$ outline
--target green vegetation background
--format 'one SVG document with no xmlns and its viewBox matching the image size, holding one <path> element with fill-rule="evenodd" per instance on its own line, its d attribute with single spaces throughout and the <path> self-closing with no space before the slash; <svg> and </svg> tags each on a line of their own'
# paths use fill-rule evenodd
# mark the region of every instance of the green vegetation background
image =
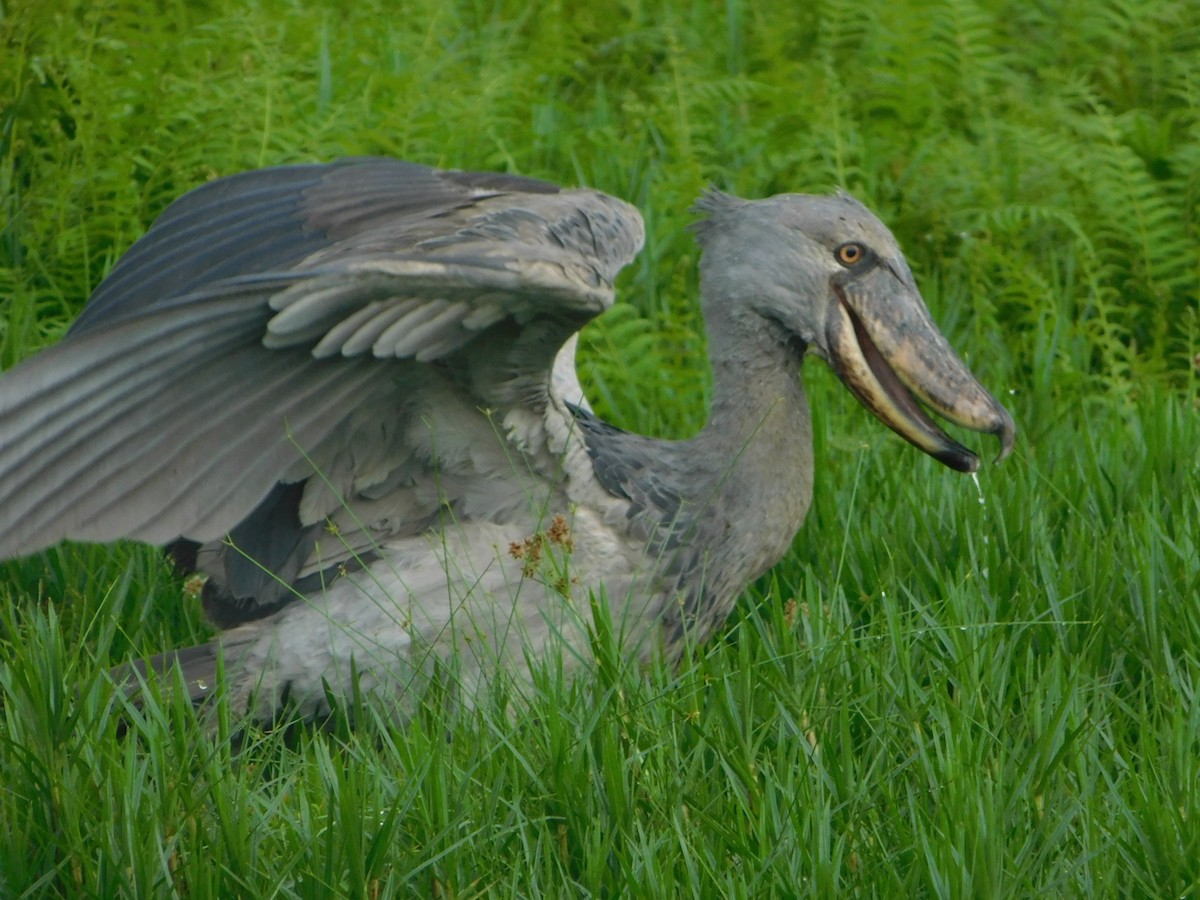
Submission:
<svg viewBox="0 0 1200 900">
<path fill-rule="evenodd" d="M 745 597 L 728 628 L 675 672 L 628 672 L 600 637 L 597 676 L 563 687 L 549 666 L 538 694 L 511 716 L 497 703 L 468 715 L 439 702 L 404 728 L 366 721 L 353 731 L 248 734 L 237 750 L 225 706 L 215 740 L 169 692 L 125 725 L 101 673 L 112 663 L 205 637 L 196 605 L 150 549 L 69 546 L 0 568 L 0 896 L 618 896 L 1191 897 L 1200 893 L 1200 316 L 1200 14 L 1188 0 L 922 0 L 485 2 L 0 1 L 0 368 L 53 343 L 115 260 L 174 197 L 214 176 L 271 164 L 381 153 L 449 167 L 500 169 L 600 187 L 638 204 L 648 220 L 648 248 L 621 282 L 627 303 L 587 332 L 586 378 L 601 411 L 628 428 L 682 436 L 702 423 L 707 380 L 687 207 L 708 181 L 748 196 L 846 187 L 876 209 L 900 237 L 935 317 L 983 381 L 1011 406 L 1022 432 L 1015 457 L 972 483 L 921 456 L 868 418 L 814 361 L 805 368 L 816 408 L 817 499 L 792 555 Z"/>
</svg>

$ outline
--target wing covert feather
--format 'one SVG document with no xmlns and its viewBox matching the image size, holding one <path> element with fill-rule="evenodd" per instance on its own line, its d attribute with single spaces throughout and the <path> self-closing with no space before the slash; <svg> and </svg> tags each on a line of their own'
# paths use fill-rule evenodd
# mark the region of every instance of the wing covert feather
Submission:
<svg viewBox="0 0 1200 900">
<path fill-rule="evenodd" d="M 309 517 L 360 502 L 391 528 L 428 524 L 423 500 L 401 515 L 414 496 L 397 494 L 397 515 L 386 516 L 389 493 L 435 477 L 434 449 L 408 445 L 417 432 L 400 420 L 449 402 L 464 422 L 483 408 L 545 410 L 554 356 L 570 335 L 612 303 L 614 276 L 642 245 L 642 221 L 632 207 L 605 195 L 502 174 L 444 172 L 394 160 L 365 159 L 251 172 L 210 183 L 175 202 L 116 266 L 65 339 L 0 379 L 0 557 L 32 552 L 64 538 L 104 540 L 127 537 L 163 544 L 180 538 L 210 544 L 249 521 L 270 523 L 259 541 L 262 557 L 280 559 L 312 542 L 299 536 L 315 522 L 296 520 L 293 534 L 281 534 L 280 497 Z M 449 481 L 471 492 L 469 465 Z M 306 482 L 303 494 L 279 494 L 279 484 Z M 238 576 L 239 591 L 255 578 Z M 390 415 L 396 423 L 371 424 Z"/>
</svg>

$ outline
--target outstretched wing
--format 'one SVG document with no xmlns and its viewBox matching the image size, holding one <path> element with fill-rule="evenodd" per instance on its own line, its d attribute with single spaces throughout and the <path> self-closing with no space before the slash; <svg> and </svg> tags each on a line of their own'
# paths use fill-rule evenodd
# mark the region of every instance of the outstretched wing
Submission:
<svg viewBox="0 0 1200 900">
<path fill-rule="evenodd" d="M 459 502 L 462 514 L 488 515 L 489 474 L 470 458 L 482 433 L 532 422 L 545 415 L 555 357 L 572 333 L 612 303 L 612 280 L 643 242 L 642 221 L 634 208 L 605 194 L 500 174 L 447 172 L 387 159 L 354 159 L 332 164 L 265 169 L 211 182 L 175 202 L 112 271 L 63 342 L 19 365 L 0 379 L 0 558 L 28 553 L 66 538 L 101 542 L 124 537 L 162 544 L 179 540 L 210 545 L 230 534 L 250 564 L 225 566 L 233 594 L 262 603 L 270 582 L 288 583 L 314 570 L 314 534 L 339 507 L 371 538 L 426 527 L 440 504 Z M 536 456 L 545 437 L 527 434 L 522 449 Z M 358 551 L 352 538 L 328 563 Z"/>
</svg>

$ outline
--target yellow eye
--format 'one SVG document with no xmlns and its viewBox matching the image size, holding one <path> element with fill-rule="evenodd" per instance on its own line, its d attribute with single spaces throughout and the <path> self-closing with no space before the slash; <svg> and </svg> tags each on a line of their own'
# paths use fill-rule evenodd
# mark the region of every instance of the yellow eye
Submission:
<svg viewBox="0 0 1200 900">
<path fill-rule="evenodd" d="M 835 251 L 835 255 L 838 262 L 846 266 L 853 266 L 862 260 L 866 254 L 865 248 L 860 244 L 851 242 L 839 246 Z"/>
</svg>

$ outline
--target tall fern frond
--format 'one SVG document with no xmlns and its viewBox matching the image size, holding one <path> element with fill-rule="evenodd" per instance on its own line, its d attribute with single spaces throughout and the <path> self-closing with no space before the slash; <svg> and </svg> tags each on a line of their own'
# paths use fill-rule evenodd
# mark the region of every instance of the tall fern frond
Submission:
<svg viewBox="0 0 1200 900">
<path fill-rule="evenodd" d="M 1163 350 L 1186 307 L 1195 302 L 1196 257 L 1194 239 L 1188 229 L 1188 215 L 1170 184 L 1153 177 L 1140 157 L 1125 142 L 1118 123 L 1097 101 L 1091 100 L 1087 114 L 1073 117 L 1070 125 L 1084 140 L 1086 166 L 1081 180 L 1091 202 L 1093 216 L 1092 231 L 1100 257 L 1125 308 L 1124 320 L 1131 340 L 1146 349 Z"/>
<path fill-rule="evenodd" d="M 958 104 L 977 106 L 993 102 L 993 90 L 1009 79 L 1008 62 L 998 45 L 999 35 L 995 15 L 973 0 L 944 0 L 928 8 L 929 57 L 935 68 L 938 86 L 944 96 L 957 96 Z"/>
</svg>

